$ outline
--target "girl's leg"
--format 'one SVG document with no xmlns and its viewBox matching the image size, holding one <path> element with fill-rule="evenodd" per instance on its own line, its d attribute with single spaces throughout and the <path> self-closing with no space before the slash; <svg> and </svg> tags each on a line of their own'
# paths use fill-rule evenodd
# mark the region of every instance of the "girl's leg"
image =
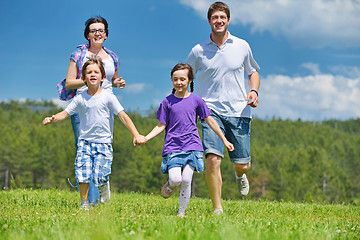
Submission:
<svg viewBox="0 0 360 240">
<path fill-rule="evenodd" d="M 192 178 L 194 171 L 194 167 L 191 166 L 187 164 L 183 169 L 182 178 L 182 182 L 180 192 L 180 196 L 178 216 L 182 216 L 181 217 L 185 216 L 185 211 L 189 202 L 191 193 L 191 186 Z"/>
<path fill-rule="evenodd" d="M 181 168 L 182 167 L 174 167 L 169 170 L 169 184 L 171 188 L 174 188 L 178 186 L 182 183 Z"/>
</svg>

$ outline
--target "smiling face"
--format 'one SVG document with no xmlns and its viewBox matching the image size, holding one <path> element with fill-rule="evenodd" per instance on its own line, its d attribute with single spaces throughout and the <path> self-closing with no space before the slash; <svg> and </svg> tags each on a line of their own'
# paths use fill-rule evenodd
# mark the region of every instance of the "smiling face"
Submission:
<svg viewBox="0 0 360 240">
<path fill-rule="evenodd" d="M 88 87 L 90 89 L 96 89 L 100 88 L 101 84 L 104 80 L 105 76 L 102 72 L 99 66 L 95 63 L 91 63 L 85 67 L 85 72 L 82 77 L 85 83 Z"/>
<path fill-rule="evenodd" d="M 189 74 L 188 69 L 180 69 L 182 70 L 177 70 L 173 72 L 172 77 L 173 86 L 176 91 L 176 93 L 183 96 L 187 94 L 189 92 L 188 88 L 190 83 L 192 82 L 188 77 Z"/>
<path fill-rule="evenodd" d="M 105 25 L 102 23 L 92 23 L 89 27 L 89 34 L 88 32 L 87 38 L 89 41 L 90 45 L 96 45 L 94 44 L 102 45 L 103 43 L 107 38 L 106 32 L 105 29 Z"/>
<path fill-rule="evenodd" d="M 222 35 L 226 33 L 227 31 L 228 26 L 230 22 L 230 20 L 227 15 L 224 11 L 218 11 L 220 10 L 212 12 L 212 13 L 209 20 L 208 21 L 211 27 L 212 33 L 212 34 L 217 35 Z"/>
</svg>

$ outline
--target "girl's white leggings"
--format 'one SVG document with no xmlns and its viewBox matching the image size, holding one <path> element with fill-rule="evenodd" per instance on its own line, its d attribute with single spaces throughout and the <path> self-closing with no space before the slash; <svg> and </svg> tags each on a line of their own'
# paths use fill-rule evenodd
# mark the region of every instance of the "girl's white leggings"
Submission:
<svg viewBox="0 0 360 240">
<path fill-rule="evenodd" d="M 182 172 L 181 171 L 181 167 L 175 167 L 170 169 L 169 172 L 169 182 L 170 186 L 174 188 L 180 185 L 181 185 L 180 192 L 179 208 L 178 213 L 185 214 L 185 211 L 189 202 L 191 193 L 191 186 L 192 178 L 194 171 L 194 167 L 190 166 L 189 164 L 185 165 Z"/>
</svg>

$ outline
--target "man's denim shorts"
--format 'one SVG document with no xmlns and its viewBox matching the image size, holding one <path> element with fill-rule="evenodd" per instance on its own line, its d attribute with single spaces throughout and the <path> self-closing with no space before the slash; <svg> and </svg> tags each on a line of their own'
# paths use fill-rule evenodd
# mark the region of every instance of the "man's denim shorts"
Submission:
<svg viewBox="0 0 360 240">
<path fill-rule="evenodd" d="M 111 167 L 113 158 L 113 152 L 111 143 L 95 143 L 86 141 L 81 139 L 79 141 L 75 163 L 75 172 L 77 183 L 89 183 L 91 180 L 97 188 L 98 187 L 108 182 L 111 171 Z"/>
<path fill-rule="evenodd" d="M 228 141 L 234 145 L 234 151 L 229 152 L 231 162 L 238 164 L 245 164 L 249 163 L 251 159 L 250 154 L 250 126 L 251 120 L 250 118 L 236 117 L 228 117 L 220 115 L 211 110 L 211 115 L 218 124 L 223 132 Z M 203 119 L 202 124 L 202 139 L 205 156 L 210 153 L 220 156 L 222 159 L 224 156 L 223 152 L 224 148 L 224 145 L 220 138 L 216 134 Z"/>
<path fill-rule="evenodd" d="M 178 152 L 170 153 L 164 156 L 162 161 L 161 168 L 163 174 L 164 174 L 168 173 L 169 169 L 173 168 L 174 167 L 183 167 L 187 164 L 194 167 L 197 172 L 201 172 L 205 170 L 204 169 L 203 152 L 199 151 L 181 151 L 183 152 Z"/>
</svg>

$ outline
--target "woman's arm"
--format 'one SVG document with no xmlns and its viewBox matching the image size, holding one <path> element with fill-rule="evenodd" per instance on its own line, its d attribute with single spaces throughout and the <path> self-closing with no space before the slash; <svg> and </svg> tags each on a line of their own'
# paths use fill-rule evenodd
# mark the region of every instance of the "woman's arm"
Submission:
<svg viewBox="0 0 360 240">
<path fill-rule="evenodd" d="M 67 74 L 66 81 L 66 88 L 69 89 L 76 89 L 81 87 L 85 85 L 84 81 L 80 78 L 80 79 L 75 78 L 77 77 L 77 70 L 76 63 L 72 60 L 70 60 L 70 61 Z"/>
</svg>

